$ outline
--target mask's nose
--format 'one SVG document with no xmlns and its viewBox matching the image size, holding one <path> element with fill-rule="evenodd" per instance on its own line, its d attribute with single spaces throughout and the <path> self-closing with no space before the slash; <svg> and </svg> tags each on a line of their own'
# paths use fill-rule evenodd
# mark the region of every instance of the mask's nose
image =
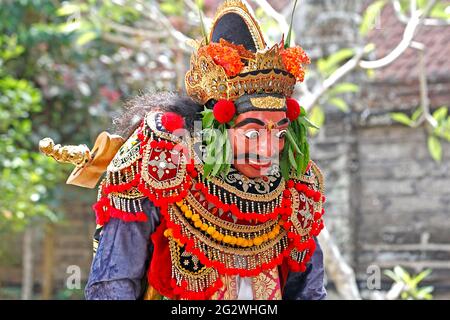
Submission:
<svg viewBox="0 0 450 320">
<path fill-rule="evenodd" d="M 280 139 L 276 138 L 272 132 L 274 130 L 260 130 L 260 134 L 258 138 L 257 145 L 258 154 L 263 157 L 272 158 L 274 155 L 279 153 L 280 143 Z"/>
</svg>

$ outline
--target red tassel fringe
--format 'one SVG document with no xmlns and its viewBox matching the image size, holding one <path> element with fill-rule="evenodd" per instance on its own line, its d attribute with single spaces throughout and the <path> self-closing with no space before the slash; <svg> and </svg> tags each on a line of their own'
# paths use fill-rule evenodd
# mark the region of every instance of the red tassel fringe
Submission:
<svg viewBox="0 0 450 320">
<path fill-rule="evenodd" d="M 138 221 L 147 222 L 147 215 L 143 212 L 131 213 L 122 211 L 111 206 L 110 201 L 106 196 L 113 192 L 122 192 L 136 186 L 139 191 L 161 209 L 162 218 L 165 222 L 160 225 L 152 236 L 164 237 L 163 232 L 166 228 L 171 228 L 175 238 L 185 245 L 185 250 L 197 256 L 202 264 L 216 269 L 219 274 L 238 275 L 243 277 L 256 276 L 264 270 L 270 269 L 282 264 L 285 260 L 290 270 L 300 272 L 306 271 L 306 265 L 315 251 L 315 242 L 313 238 L 303 242 L 297 233 L 289 231 L 292 226 L 291 222 L 286 222 L 283 226 L 288 232 L 289 243 L 288 247 L 270 261 L 254 269 L 227 268 L 222 262 L 209 260 L 205 254 L 195 247 L 193 240 L 181 234 L 181 227 L 169 220 L 168 209 L 168 204 L 177 202 L 185 198 L 192 184 L 190 176 L 194 177 L 198 175 L 193 165 L 188 165 L 188 171 L 187 182 L 176 188 L 179 194 L 171 197 L 163 196 L 162 191 L 147 188 L 145 182 L 141 181 L 141 176 L 137 173 L 132 181 L 118 185 L 104 187 L 102 192 L 105 196 L 93 205 L 96 216 L 97 224 L 104 225 L 112 218 L 117 218 L 127 222 Z M 209 194 L 207 188 L 202 182 L 196 184 L 196 190 L 202 191 L 207 201 L 226 212 L 229 211 L 239 219 L 263 222 L 277 218 L 280 214 L 285 221 L 292 213 L 289 189 L 285 189 L 281 206 L 270 213 L 263 215 L 255 212 L 247 213 L 240 211 L 236 205 L 228 205 L 221 202 L 218 197 Z M 173 299 L 192 299 L 197 300 L 208 299 L 224 285 L 219 277 L 207 290 L 201 292 L 187 291 L 187 282 L 184 282 L 179 287 L 172 278 L 169 288 L 155 280 L 154 268 L 148 268 L 148 279 L 161 294 Z M 325 196 L 305 184 L 289 180 L 286 188 L 294 188 L 315 201 L 325 201 Z M 323 208 L 321 212 L 314 213 L 314 221 L 309 236 L 317 236 L 323 228 L 323 222 L 321 218 L 324 212 Z M 302 251 L 307 250 L 305 257 L 300 263 L 291 259 L 289 255 L 293 248 Z M 144 121 L 138 132 L 138 138 L 141 142 L 141 153 L 145 144 L 148 143 L 148 138 L 143 132 Z M 173 148 L 173 144 L 167 142 L 164 147 Z M 153 259 L 159 263 L 158 256 L 154 255 Z M 172 261 L 166 261 L 167 268 Z M 160 141 L 158 146 L 163 147 Z M 309 163 L 307 170 L 311 167 Z"/>
<path fill-rule="evenodd" d="M 109 222 L 110 218 L 115 218 L 120 219 L 126 222 L 146 222 L 148 219 L 147 215 L 143 212 L 139 212 L 133 213 L 123 211 L 116 208 L 112 207 L 108 198 L 104 197 L 97 202 L 92 206 L 93 209 L 96 214 L 96 223 L 102 226 Z"/>
</svg>

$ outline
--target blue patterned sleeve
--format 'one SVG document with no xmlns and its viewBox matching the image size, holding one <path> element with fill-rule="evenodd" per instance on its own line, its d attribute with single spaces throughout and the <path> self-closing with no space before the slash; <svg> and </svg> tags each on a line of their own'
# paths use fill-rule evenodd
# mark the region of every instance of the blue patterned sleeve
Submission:
<svg viewBox="0 0 450 320">
<path fill-rule="evenodd" d="M 143 202 L 144 211 L 148 217 L 148 222 L 125 222 L 121 220 L 112 218 L 103 228 L 100 238 L 99 245 L 91 267 L 89 278 L 85 290 L 85 297 L 89 300 L 134 300 L 139 298 L 145 288 L 142 285 L 153 247 L 150 238 L 156 227 L 159 223 L 159 212 L 146 198 Z"/>
<path fill-rule="evenodd" d="M 325 299 L 327 294 L 324 285 L 324 280 L 325 272 L 323 262 L 323 253 L 317 239 L 315 237 L 316 249 L 308 264 L 305 272 L 290 272 L 286 283 L 283 295 L 283 299 L 290 300 L 321 300 Z"/>
</svg>

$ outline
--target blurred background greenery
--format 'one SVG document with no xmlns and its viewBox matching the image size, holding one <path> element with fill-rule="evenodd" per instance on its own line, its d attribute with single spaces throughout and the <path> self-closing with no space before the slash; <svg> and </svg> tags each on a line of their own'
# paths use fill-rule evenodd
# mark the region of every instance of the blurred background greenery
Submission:
<svg viewBox="0 0 450 320">
<path fill-rule="evenodd" d="M 27 0 L 23 1 L 2 1 L 0 13 L 0 219 L 0 239 L 10 234 L 23 232 L 30 224 L 34 228 L 60 222 L 64 219 L 64 191 L 55 187 L 62 184 L 72 168 L 59 165 L 51 159 L 39 154 L 37 148 L 38 140 L 45 136 L 50 136 L 60 143 L 65 144 L 90 143 L 101 130 L 111 127 L 111 120 L 115 112 L 120 110 L 122 98 L 136 93 L 152 84 L 163 89 L 168 83 L 146 81 L 146 76 L 153 74 L 146 65 L 149 57 L 137 55 L 120 46 L 101 40 L 87 42 L 79 39 L 82 29 L 70 29 L 71 19 L 61 10 L 62 4 L 58 1 Z M 20 246 L 10 247 L 11 241 L 0 241 L 0 261 L 13 266 L 21 264 Z M 121 20 L 138 19 L 132 12 L 127 16 L 127 9 L 120 6 L 113 6 Z M 14 290 L 5 291 L 6 296 L 15 297 Z M 86 192 L 86 201 L 93 201 Z M 91 1 L 90 5 L 94 10 L 95 4 Z"/>
</svg>

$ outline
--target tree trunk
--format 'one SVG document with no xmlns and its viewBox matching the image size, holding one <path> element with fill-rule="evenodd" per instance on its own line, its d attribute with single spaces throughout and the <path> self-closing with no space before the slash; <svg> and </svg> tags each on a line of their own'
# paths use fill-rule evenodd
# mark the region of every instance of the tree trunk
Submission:
<svg viewBox="0 0 450 320">
<path fill-rule="evenodd" d="M 29 227 L 25 230 L 23 239 L 22 266 L 22 289 L 21 296 L 22 300 L 31 300 L 33 296 L 33 259 L 34 261 L 33 253 L 34 227 Z"/>
<path fill-rule="evenodd" d="M 327 275 L 331 279 L 335 285 L 339 295 L 344 299 L 349 300 L 360 300 L 361 298 L 358 287 L 357 287 L 355 275 L 353 269 L 350 267 L 342 256 L 338 248 L 333 241 L 327 229 L 325 227 L 318 236 L 319 242 L 324 254 L 324 263 Z"/>
<path fill-rule="evenodd" d="M 51 222 L 48 222 L 45 227 L 44 242 L 42 271 L 43 269 L 42 292 L 42 300 L 51 300 L 53 293 L 53 278 L 54 260 L 54 256 L 55 224 Z"/>
</svg>

